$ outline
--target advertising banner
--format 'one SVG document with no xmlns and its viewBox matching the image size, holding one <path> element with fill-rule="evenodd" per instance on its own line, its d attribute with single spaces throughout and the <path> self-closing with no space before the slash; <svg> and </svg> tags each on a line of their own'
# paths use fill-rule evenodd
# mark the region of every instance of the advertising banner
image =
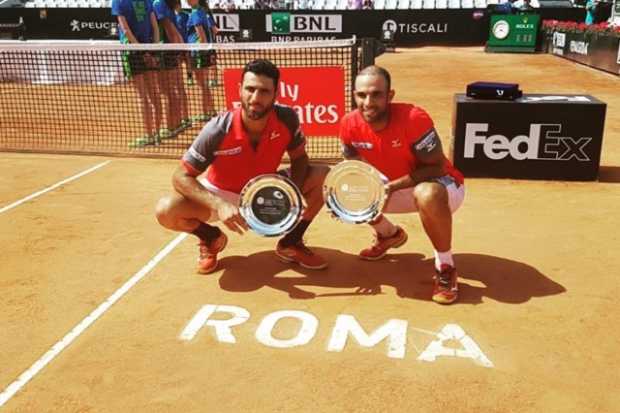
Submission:
<svg viewBox="0 0 620 413">
<path fill-rule="evenodd" d="M 91 39 L 118 39 L 118 34 L 117 21 L 116 17 L 112 16 L 106 8 L 104 13 L 101 9 L 92 8 L 90 9 L 80 9 L 79 12 L 70 13 L 60 10 L 51 9 L 47 11 L 45 18 L 35 22 L 30 22 L 26 21 L 28 31 L 36 32 L 41 30 L 41 35 L 37 38 L 42 38 L 42 33 L 47 33 L 47 37 L 51 39 L 66 39 L 70 40 Z"/>
<path fill-rule="evenodd" d="M 467 98 L 464 94 L 456 94 L 455 99 L 455 123 L 453 127 L 453 162 L 465 175 L 527 179 L 580 180 L 594 180 L 598 175 L 606 110 L 606 104 L 589 95 L 558 95 L 528 94 L 514 101 L 483 100 Z"/>
<path fill-rule="evenodd" d="M 298 114 L 303 132 L 307 136 L 334 136 L 338 134 L 338 127 L 341 117 L 346 113 L 345 100 L 345 74 L 342 67 L 285 67 L 280 69 L 280 80 L 276 93 L 276 102 L 293 107 Z M 224 69 L 223 74 L 226 105 L 229 109 L 240 105 L 239 91 L 242 69 Z M 317 79 L 320 79 L 321 87 L 317 87 Z"/>
<path fill-rule="evenodd" d="M 270 36 L 270 41 L 274 42 L 279 41 L 322 40 L 334 39 L 343 37 L 342 31 L 342 20 L 343 16 L 340 14 L 301 14 L 286 12 L 273 12 L 265 15 L 265 30 Z"/>
<path fill-rule="evenodd" d="M 301 10 L 273 12 L 269 10 L 236 10 L 230 14 L 220 9 L 212 11 L 221 31 L 216 36 L 217 43 L 228 43 L 242 41 L 267 42 L 286 42 L 298 40 L 321 40 L 352 37 L 381 39 L 384 31 L 389 30 L 393 32 L 395 45 L 399 46 L 416 45 L 484 45 L 489 33 L 489 12 L 485 9 L 421 9 L 417 10 Z M 0 23 L 16 23 L 22 16 L 26 26 L 26 39 L 117 39 L 117 21 L 108 8 L 53 8 L 47 9 L 25 8 L 9 8 L 0 13 Z M 583 21 L 584 8 L 571 8 L 557 9 L 543 8 L 538 10 L 542 19 L 568 20 Z"/>
<path fill-rule="evenodd" d="M 488 35 L 488 24 L 489 18 L 485 10 L 461 10 L 443 9 L 441 10 L 387 10 L 383 13 L 371 17 L 367 17 L 365 22 L 350 21 L 351 26 L 345 25 L 346 31 L 363 31 L 365 36 L 377 37 L 387 30 L 393 32 L 395 45 L 416 45 L 439 44 L 483 44 Z M 379 25 L 375 20 L 379 16 Z"/>
<path fill-rule="evenodd" d="M 599 35 L 595 33 L 565 33 L 557 31 L 553 33 L 551 53 L 615 74 L 620 76 L 620 38 L 614 36 L 604 35 Z"/>
</svg>

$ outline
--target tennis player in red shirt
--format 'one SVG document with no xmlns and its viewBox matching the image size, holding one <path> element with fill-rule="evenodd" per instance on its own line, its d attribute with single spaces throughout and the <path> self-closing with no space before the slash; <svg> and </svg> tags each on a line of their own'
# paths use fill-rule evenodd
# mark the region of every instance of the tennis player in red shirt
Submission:
<svg viewBox="0 0 620 413">
<path fill-rule="evenodd" d="M 327 265 L 326 261 L 305 246 L 302 238 L 306 230 L 323 205 L 322 184 L 329 170 L 327 166 L 310 165 L 305 148 L 305 140 L 297 113 L 290 107 L 274 103 L 279 80 L 279 69 L 268 60 L 257 59 L 244 66 L 240 88 L 241 107 L 223 113 L 211 119 L 205 126 L 183 157 L 173 176 L 174 192 L 158 201 L 156 215 L 161 225 L 172 230 L 191 233 L 199 237 L 200 255 L 198 262 L 198 271 L 205 274 L 212 272 L 217 268 L 217 256 L 227 245 L 227 236 L 221 229 L 211 224 L 220 221 L 231 231 L 243 234 L 248 228 L 238 209 L 239 193 L 249 180 L 261 174 L 276 173 L 286 151 L 289 156 L 291 164 L 289 169 L 280 172 L 286 174 L 301 191 L 307 204 L 301 221 L 277 243 L 276 254 L 283 261 L 297 263 L 308 269 L 324 269 Z"/>
<path fill-rule="evenodd" d="M 430 117 L 422 108 L 409 104 L 392 102 L 395 92 L 391 88 L 391 78 L 388 71 L 378 66 L 368 66 L 356 76 L 354 97 L 358 108 L 341 119 L 340 137 L 343 145 L 343 152 L 346 159 L 360 159 L 374 166 L 387 178 L 386 188 L 389 195 L 382 213 L 403 213 L 418 212 L 424 228 L 434 248 L 436 273 L 432 300 L 442 304 L 450 304 L 458 299 L 457 274 L 451 251 L 452 231 L 452 215 L 464 201 L 464 183 L 463 176 L 444 155 L 441 142 Z M 376 238 L 372 246 L 360 252 L 360 259 L 377 260 L 385 256 L 388 250 L 403 245 L 407 240 L 407 234 L 402 227 L 393 224 L 382 214 L 369 224 L 376 230 Z"/>
</svg>

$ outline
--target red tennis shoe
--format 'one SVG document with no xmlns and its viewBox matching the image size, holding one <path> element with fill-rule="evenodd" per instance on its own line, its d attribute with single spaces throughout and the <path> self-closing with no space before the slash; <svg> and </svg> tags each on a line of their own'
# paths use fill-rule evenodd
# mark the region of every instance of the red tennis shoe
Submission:
<svg viewBox="0 0 620 413">
<path fill-rule="evenodd" d="M 225 233 L 221 232 L 217 238 L 208 243 L 203 240 L 200 241 L 199 246 L 200 253 L 197 266 L 197 271 L 202 274 L 208 274 L 214 271 L 217 267 L 217 254 L 223 250 L 226 247 L 228 239 Z"/>
<path fill-rule="evenodd" d="M 408 240 L 408 236 L 401 226 L 397 226 L 397 230 L 395 234 L 389 237 L 381 237 L 377 234 L 374 242 L 372 246 L 361 251 L 358 256 L 362 259 L 374 261 L 383 258 L 387 253 L 390 248 L 397 248 L 403 245 Z"/>
<path fill-rule="evenodd" d="M 441 304 L 450 304 L 454 302 L 458 299 L 458 276 L 455 268 L 445 264 L 441 264 L 441 271 L 436 271 L 432 300 Z"/>
<path fill-rule="evenodd" d="M 302 267 L 315 270 L 323 269 L 327 267 L 327 262 L 321 257 L 313 252 L 303 244 L 303 240 L 291 246 L 282 246 L 281 242 L 278 242 L 275 252 L 279 259 L 285 262 L 300 264 Z"/>
</svg>

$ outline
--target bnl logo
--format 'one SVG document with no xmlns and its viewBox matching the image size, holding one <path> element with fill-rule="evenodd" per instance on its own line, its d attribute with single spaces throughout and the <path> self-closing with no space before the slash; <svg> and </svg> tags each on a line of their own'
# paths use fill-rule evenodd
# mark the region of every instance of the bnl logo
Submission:
<svg viewBox="0 0 620 413">
<path fill-rule="evenodd" d="M 228 32 L 240 32 L 240 27 L 239 14 L 228 14 L 216 13 L 214 15 L 215 21 L 219 31 Z"/>
<path fill-rule="evenodd" d="M 570 160 L 585 161 L 591 160 L 584 150 L 593 138 L 583 137 L 577 138 L 561 136 L 562 124 L 530 124 L 529 135 L 518 135 L 510 140 L 505 136 L 497 134 L 486 136 L 489 128 L 489 123 L 466 123 L 464 158 L 475 158 L 476 147 L 482 147 L 483 154 L 489 159 L 500 160 L 509 156 L 516 160 L 551 160 L 566 161 Z"/>
<path fill-rule="evenodd" d="M 342 16 L 338 15 L 296 15 L 286 12 L 274 12 L 267 19 L 267 30 L 275 34 L 306 33 L 340 33 L 342 29 Z"/>
</svg>

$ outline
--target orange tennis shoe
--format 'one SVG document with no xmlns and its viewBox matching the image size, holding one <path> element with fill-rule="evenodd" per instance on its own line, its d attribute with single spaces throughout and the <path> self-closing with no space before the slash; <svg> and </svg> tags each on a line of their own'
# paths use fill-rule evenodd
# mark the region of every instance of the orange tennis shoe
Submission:
<svg viewBox="0 0 620 413">
<path fill-rule="evenodd" d="M 361 251 L 358 256 L 362 259 L 374 261 L 383 258 L 387 253 L 390 248 L 397 248 L 405 244 L 408 239 L 407 233 L 399 226 L 397 226 L 397 230 L 395 234 L 389 237 L 381 237 L 376 233 L 374 242 L 372 246 Z"/>
<path fill-rule="evenodd" d="M 228 239 L 225 233 L 222 231 L 218 237 L 207 244 L 204 240 L 200 240 L 199 247 L 200 255 L 199 255 L 197 267 L 197 271 L 202 274 L 208 274 L 214 271 L 217 267 L 217 254 L 223 250 L 226 247 Z"/>
<path fill-rule="evenodd" d="M 327 267 L 327 262 L 321 257 L 313 252 L 304 245 L 303 241 L 300 241 L 294 245 L 283 247 L 280 241 L 278 242 L 275 253 L 281 261 L 289 263 L 297 263 L 303 267 L 308 269 L 319 270 Z"/>
<path fill-rule="evenodd" d="M 433 301 L 442 304 L 450 304 L 454 302 L 458 299 L 458 276 L 455 268 L 445 264 L 441 264 L 441 271 L 436 270 L 436 274 L 434 278 L 434 288 L 432 298 Z"/>
</svg>

